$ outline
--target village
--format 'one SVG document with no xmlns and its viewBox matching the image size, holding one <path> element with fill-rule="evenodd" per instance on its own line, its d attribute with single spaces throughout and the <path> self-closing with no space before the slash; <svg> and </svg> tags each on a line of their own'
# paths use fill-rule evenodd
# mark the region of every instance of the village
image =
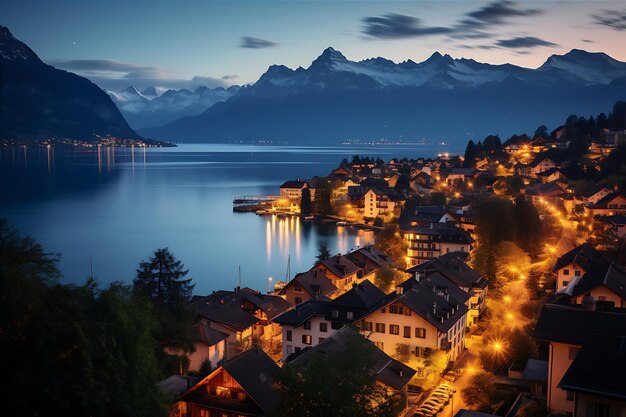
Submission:
<svg viewBox="0 0 626 417">
<path fill-rule="evenodd" d="M 533 137 L 515 136 L 502 143 L 496 135 L 468 145 L 464 156 L 388 160 L 357 156 L 343 162 L 325 177 L 287 180 L 280 188 L 280 195 L 256 207 L 264 215 L 294 215 L 305 221 L 334 221 L 341 227 L 362 227 L 376 230 L 376 243 L 333 255 L 322 247 L 316 263 L 264 292 L 239 287 L 194 297 L 189 305 L 197 314 L 199 340 L 189 358 L 185 375 L 175 375 L 162 382 L 175 398 L 171 415 L 206 416 L 272 415 L 281 397 L 277 376 L 283 366 L 320 366 L 331 354 L 349 354 L 356 341 L 375 351 L 366 371 L 401 416 L 540 417 L 551 415 L 610 417 L 624 415 L 626 408 L 626 269 L 626 202 L 624 173 L 618 170 L 626 156 L 622 151 L 626 130 L 604 129 L 581 146 L 584 122 L 571 120 L 552 132 L 540 128 Z"/>
</svg>

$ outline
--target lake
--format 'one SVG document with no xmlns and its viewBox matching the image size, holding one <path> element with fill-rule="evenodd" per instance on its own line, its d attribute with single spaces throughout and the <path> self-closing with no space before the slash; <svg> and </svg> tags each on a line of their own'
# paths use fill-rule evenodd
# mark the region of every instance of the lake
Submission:
<svg viewBox="0 0 626 417">
<path fill-rule="evenodd" d="M 83 283 L 93 267 L 93 275 L 103 284 L 115 281 L 132 282 L 137 265 L 157 248 L 167 247 L 185 264 L 196 285 L 194 293 L 205 294 L 218 289 L 231 289 L 238 285 L 241 267 L 241 285 L 267 291 L 269 277 L 274 282 L 286 279 L 288 262 L 292 276 L 312 267 L 321 244 L 326 244 L 332 253 L 343 252 L 372 240 L 371 232 L 287 218 L 233 212 L 232 200 L 234 195 L 278 195 L 280 184 L 286 180 L 327 174 L 344 159 L 356 154 L 380 157 L 386 161 L 394 157 L 431 157 L 442 152 L 460 152 L 449 147 L 417 145 L 309 147 L 215 144 L 189 144 L 171 148 L 79 148 L 71 149 L 36 147 L 22 148 L 0 148 L 0 215 L 16 226 L 20 234 L 33 236 L 49 252 L 62 254 L 59 264 L 64 282 Z"/>
</svg>

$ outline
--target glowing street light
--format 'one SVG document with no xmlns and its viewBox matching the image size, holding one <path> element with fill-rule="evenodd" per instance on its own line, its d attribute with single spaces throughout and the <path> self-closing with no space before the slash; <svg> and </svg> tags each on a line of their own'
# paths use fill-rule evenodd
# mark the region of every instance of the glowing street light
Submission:
<svg viewBox="0 0 626 417">
<path fill-rule="evenodd" d="M 268 282 L 267 280 L 268 286 L 268 293 L 272 292 L 271 291 L 271 287 L 272 277 L 270 277 L 272 276 L 268 277 Z"/>
</svg>

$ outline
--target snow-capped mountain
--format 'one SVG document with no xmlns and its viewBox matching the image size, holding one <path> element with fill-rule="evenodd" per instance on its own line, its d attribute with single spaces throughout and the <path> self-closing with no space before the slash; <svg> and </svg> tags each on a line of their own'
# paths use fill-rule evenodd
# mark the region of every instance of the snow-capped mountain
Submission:
<svg viewBox="0 0 626 417">
<path fill-rule="evenodd" d="M 169 122 L 187 116 L 198 115 L 216 103 L 227 100 L 239 91 L 240 86 L 233 86 L 226 88 L 219 87 L 211 89 L 205 86 L 199 87 L 192 92 L 186 89 L 176 90 L 168 90 L 159 96 L 155 88 L 151 87 L 146 88 L 140 92 L 136 87 L 130 86 L 120 92 L 108 91 L 108 93 L 124 115 L 129 124 L 135 128 L 150 127 Z"/>
<path fill-rule="evenodd" d="M 398 63 L 380 57 L 357 61 L 348 60 L 342 53 L 328 47 L 308 68 L 291 69 L 283 65 L 273 65 L 253 84 L 221 103 L 215 104 L 202 114 L 172 122 L 162 127 L 141 130 L 150 137 L 167 137 L 182 140 L 254 140 L 270 138 L 295 143 L 325 142 L 329 143 L 347 139 L 404 138 L 457 139 L 464 143 L 468 137 L 480 139 L 488 134 L 498 133 L 504 136 L 515 133 L 532 131 L 542 123 L 552 127 L 570 114 L 595 114 L 612 106 L 615 101 L 626 98 L 626 64 L 603 54 L 574 50 L 561 56 L 553 55 L 538 69 L 525 68 L 509 64 L 492 65 L 465 58 L 457 59 L 436 52 L 425 61 L 417 63 L 410 60 Z"/>
<path fill-rule="evenodd" d="M 52 137 L 91 140 L 97 135 L 109 135 L 132 139 L 140 138 L 128 125 L 107 94 L 87 79 L 45 64 L 28 46 L 14 37 L 6 27 L 0 26 L 0 137 L 18 139 L 47 138 Z"/>
</svg>

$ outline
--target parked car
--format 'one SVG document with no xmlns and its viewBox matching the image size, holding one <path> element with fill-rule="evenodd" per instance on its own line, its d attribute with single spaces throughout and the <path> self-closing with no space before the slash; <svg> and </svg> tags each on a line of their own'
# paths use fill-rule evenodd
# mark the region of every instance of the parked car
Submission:
<svg viewBox="0 0 626 417">
<path fill-rule="evenodd" d="M 437 388 L 443 388 L 448 390 L 454 393 L 455 391 L 456 393 L 456 387 L 455 389 L 454 385 L 447 383 L 443 383 Z"/>
<path fill-rule="evenodd" d="M 439 399 L 446 405 L 450 402 L 450 395 L 446 393 L 442 392 L 434 392 L 431 394 L 431 398 L 433 397 Z"/>
<path fill-rule="evenodd" d="M 461 372 L 458 370 L 449 370 L 444 374 L 443 378 L 449 381 L 453 382 L 457 380 L 461 375 Z"/>
<path fill-rule="evenodd" d="M 433 416 L 439 413 L 439 408 L 432 407 L 432 406 L 422 404 L 417 410 L 426 413 L 430 416 Z"/>
<path fill-rule="evenodd" d="M 414 417 L 434 417 L 439 413 L 435 410 L 428 409 L 424 408 L 420 408 L 415 412 Z"/>
<path fill-rule="evenodd" d="M 430 406 L 434 408 L 438 409 L 438 411 L 442 411 L 444 407 L 444 405 L 443 401 L 438 401 L 435 399 L 430 399 L 430 398 L 422 405 Z"/>
</svg>

